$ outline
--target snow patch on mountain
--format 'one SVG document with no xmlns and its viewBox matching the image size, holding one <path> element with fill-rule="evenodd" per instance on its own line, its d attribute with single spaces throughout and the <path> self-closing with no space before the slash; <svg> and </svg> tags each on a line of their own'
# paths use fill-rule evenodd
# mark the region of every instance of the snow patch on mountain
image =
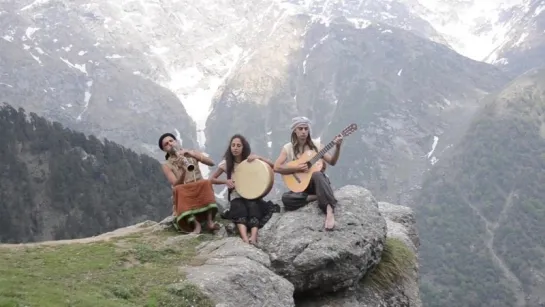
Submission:
<svg viewBox="0 0 545 307">
<path fill-rule="evenodd" d="M 463 1 L 423 0 L 418 0 L 418 5 L 413 6 L 413 10 L 433 25 L 436 30 L 444 36 L 444 37 L 455 50 L 461 54 L 475 60 L 482 61 L 486 59 L 494 50 L 504 42 L 507 35 L 516 22 L 516 19 L 509 17 L 509 13 L 517 15 L 517 10 L 523 11 L 529 7 L 527 0 L 478 1 L 469 0 Z"/>
</svg>

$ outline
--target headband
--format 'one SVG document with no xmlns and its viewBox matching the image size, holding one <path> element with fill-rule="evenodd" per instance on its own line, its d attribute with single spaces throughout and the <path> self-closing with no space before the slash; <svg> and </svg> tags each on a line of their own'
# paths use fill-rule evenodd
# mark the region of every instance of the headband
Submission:
<svg viewBox="0 0 545 307">
<path fill-rule="evenodd" d="M 311 127 L 311 122 L 308 118 L 303 116 L 298 116 L 300 117 L 296 117 L 292 118 L 292 123 L 290 127 L 291 130 L 293 131 L 298 127 L 302 125 L 306 125 L 309 127 L 309 131 Z"/>
</svg>

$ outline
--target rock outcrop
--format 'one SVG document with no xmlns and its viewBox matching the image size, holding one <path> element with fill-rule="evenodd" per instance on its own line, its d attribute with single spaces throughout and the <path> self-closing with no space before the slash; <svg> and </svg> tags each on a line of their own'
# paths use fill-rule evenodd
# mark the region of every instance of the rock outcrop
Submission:
<svg viewBox="0 0 545 307">
<path fill-rule="evenodd" d="M 324 214 L 320 212 L 316 205 L 311 204 L 299 210 L 289 212 L 273 217 L 262 231 L 260 247 L 270 255 L 273 268 L 277 273 L 287 278 L 295 287 L 295 292 L 330 292 L 349 287 L 353 285 L 364 275 L 379 262 L 386 235 L 386 223 L 379 212 L 377 203 L 368 190 L 351 186 L 346 186 L 335 193 L 340 205 L 336 209 L 336 224 L 334 232 L 324 231 Z"/>
<path fill-rule="evenodd" d="M 336 228 L 332 231 L 324 231 L 324 216 L 313 202 L 300 210 L 275 214 L 261 231 L 257 248 L 243 243 L 237 236 L 205 243 L 198 248 L 198 258 L 202 265 L 184 268 L 188 281 L 196 285 L 219 306 L 363 306 L 421 306 L 418 288 L 418 266 L 416 261 L 419 243 L 414 216 L 409 208 L 376 201 L 372 194 L 364 188 L 355 186 L 345 186 L 335 192 L 339 204 L 336 210 Z M 382 279 L 391 276 L 390 284 L 384 288 Z M 396 263 L 407 258 L 404 268 Z M 400 250 L 407 254 L 394 255 Z"/>
<path fill-rule="evenodd" d="M 318 210 L 316 203 L 311 203 L 296 211 L 276 213 L 266 226 L 261 229 L 257 246 L 244 243 L 238 235 L 230 236 L 224 227 L 214 234 L 181 235 L 171 230 L 172 218 L 167 218 L 159 223 L 148 221 L 91 238 L 23 244 L 0 244 L 0 256 L 9 258 L 13 262 L 29 253 L 29 248 L 49 247 L 33 254 L 58 260 L 70 268 L 65 273 L 101 276 L 104 283 L 89 290 L 104 302 L 114 295 L 130 304 L 150 297 L 146 294 L 154 288 L 158 306 L 174 306 L 186 304 L 202 307 L 263 307 L 333 307 L 379 306 L 384 307 L 422 307 L 418 288 L 419 272 L 417 261 L 419 241 L 412 209 L 387 203 L 379 203 L 368 190 L 357 186 L 345 186 L 335 192 L 339 203 L 336 209 L 336 228 L 332 231 L 324 231 L 324 214 Z M 69 283 L 55 285 L 54 291 L 43 289 L 31 294 L 25 293 L 13 303 L 20 305 L 28 301 L 42 301 L 45 297 L 52 298 L 55 303 L 77 299 L 84 293 L 71 293 L 69 298 L 57 293 L 74 286 Z M 122 290 L 111 289 L 107 275 L 124 274 L 128 265 L 135 270 Z M 50 260 L 47 268 L 31 267 L 42 277 L 48 275 L 37 271 L 50 270 L 59 263 Z M 86 266 L 99 260 L 110 265 L 105 272 L 104 267 L 91 269 Z M 33 279 L 19 278 L 17 283 L 41 283 Z M 66 257 L 67 253 L 72 255 L 76 249 L 83 258 Z M 85 261 L 84 267 L 76 266 Z M 15 252 L 22 253 L 14 258 Z"/>
<path fill-rule="evenodd" d="M 201 288 L 221 306 L 294 306 L 293 299 L 294 286 L 286 279 L 273 273 L 269 256 L 263 251 L 256 249 L 237 238 L 232 237 L 210 243 L 200 248 L 199 253 L 203 258 L 203 265 L 186 269 L 187 279 Z"/>
</svg>

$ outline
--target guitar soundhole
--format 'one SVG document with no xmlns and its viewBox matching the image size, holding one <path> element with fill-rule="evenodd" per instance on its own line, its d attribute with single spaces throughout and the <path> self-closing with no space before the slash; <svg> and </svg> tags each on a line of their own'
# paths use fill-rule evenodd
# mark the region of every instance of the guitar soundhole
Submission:
<svg viewBox="0 0 545 307">
<path fill-rule="evenodd" d="M 299 177 L 295 174 L 292 174 L 295 179 L 298 183 L 301 183 L 301 181 Z"/>
</svg>

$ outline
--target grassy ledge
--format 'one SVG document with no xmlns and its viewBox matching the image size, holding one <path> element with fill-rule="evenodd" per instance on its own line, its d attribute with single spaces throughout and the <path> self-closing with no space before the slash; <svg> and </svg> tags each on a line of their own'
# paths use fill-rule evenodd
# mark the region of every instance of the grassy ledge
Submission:
<svg viewBox="0 0 545 307">
<path fill-rule="evenodd" d="M 180 306 L 188 306 L 211 307 L 215 304 L 192 285 L 184 282 L 184 276 L 179 267 L 183 265 L 193 265 L 192 261 L 195 255 L 195 247 L 203 241 L 212 239 L 211 235 L 185 237 L 168 246 L 164 244 L 165 240 L 178 234 L 168 231 L 138 233 L 112 239 L 106 242 L 84 243 L 73 243 L 54 246 L 14 247 L 0 247 L 0 307 L 38 306 L 43 307 L 76 306 L 80 307 L 93 306 L 109 307 L 132 306 L 161 307 Z"/>
<path fill-rule="evenodd" d="M 410 271 L 416 264 L 416 258 L 413 252 L 401 240 L 394 238 L 386 238 L 381 260 L 374 270 L 362 279 L 362 285 L 365 287 L 370 287 L 377 290 L 387 291 L 388 289 L 392 289 L 393 286 L 405 280 L 410 277 Z"/>
</svg>

